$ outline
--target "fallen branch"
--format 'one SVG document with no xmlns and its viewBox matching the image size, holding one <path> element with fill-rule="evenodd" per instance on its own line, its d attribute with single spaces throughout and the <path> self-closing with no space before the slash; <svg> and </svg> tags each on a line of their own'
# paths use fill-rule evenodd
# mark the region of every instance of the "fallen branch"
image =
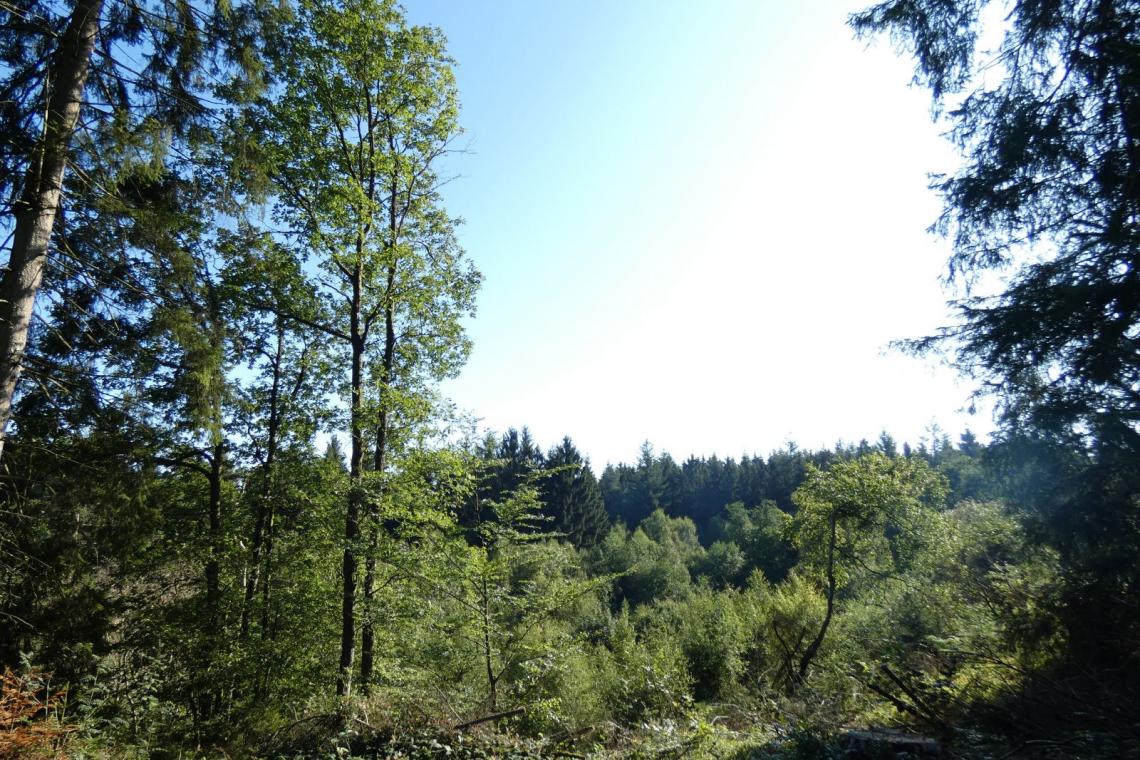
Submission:
<svg viewBox="0 0 1140 760">
<path fill-rule="evenodd" d="M 523 707 L 519 707 L 511 710 L 488 715 L 465 722 L 454 727 L 454 730 L 459 731 L 487 722 L 492 722 L 520 715 L 524 713 L 527 708 Z"/>
<path fill-rule="evenodd" d="M 553 735 L 547 741 L 548 744 L 556 747 L 563 744 L 580 740 L 584 736 L 597 730 L 596 726 L 591 725 L 574 730 L 568 729 Z"/>
</svg>

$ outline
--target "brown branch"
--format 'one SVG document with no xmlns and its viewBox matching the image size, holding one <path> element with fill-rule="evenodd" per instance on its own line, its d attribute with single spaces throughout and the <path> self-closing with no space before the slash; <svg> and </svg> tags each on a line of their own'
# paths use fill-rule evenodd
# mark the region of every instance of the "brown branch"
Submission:
<svg viewBox="0 0 1140 760">
<path fill-rule="evenodd" d="M 483 723 L 497 721 L 520 715 L 526 712 L 527 707 L 520 707 L 505 711 L 491 714 L 465 722 L 454 727 L 454 730 L 460 731 Z"/>
</svg>

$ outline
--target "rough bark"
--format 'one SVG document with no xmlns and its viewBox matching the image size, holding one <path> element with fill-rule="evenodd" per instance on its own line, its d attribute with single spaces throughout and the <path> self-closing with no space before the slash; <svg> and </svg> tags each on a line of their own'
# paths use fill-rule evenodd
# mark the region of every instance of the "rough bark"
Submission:
<svg viewBox="0 0 1140 760">
<path fill-rule="evenodd" d="M 45 113 L 42 143 L 27 167 L 23 191 L 14 211 L 13 241 L 7 269 L 0 280 L 0 457 L 2 451 L 16 386 L 19 379 L 36 297 L 41 284 L 53 229 L 62 198 L 62 188 L 70 144 L 79 118 L 90 61 L 99 26 L 103 0 L 78 0 L 53 58 L 48 80 L 50 92 Z"/>
</svg>

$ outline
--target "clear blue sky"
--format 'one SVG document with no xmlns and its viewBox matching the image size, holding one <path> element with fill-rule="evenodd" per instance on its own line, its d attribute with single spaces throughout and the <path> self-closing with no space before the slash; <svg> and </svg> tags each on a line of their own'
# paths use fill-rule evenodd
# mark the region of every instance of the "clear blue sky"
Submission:
<svg viewBox="0 0 1140 760">
<path fill-rule="evenodd" d="M 461 241 L 487 278 L 470 331 L 476 348 L 462 376 L 443 390 L 492 429 L 528 425 L 544 448 L 568 433 L 599 469 L 609 462 L 633 460 L 643 439 L 675 456 L 764 454 L 790 440 L 808 448 L 874 437 L 884 428 L 901 440 L 918 441 L 931 421 L 955 435 L 967 426 L 984 435 L 992 427 L 988 414 L 964 415 L 969 389 L 948 370 L 889 351 L 888 341 L 921 334 L 948 321 L 940 277 L 949 248 L 925 232 L 940 210 L 926 173 L 953 168 L 955 157 L 930 121 L 926 92 L 908 86 L 911 66 L 881 41 L 870 47 L 853 39 L 844 21 L 862 2 L 602 0 L 408 0 L 411 20 L 443 28 L 457 62 L 465 128 L 473 150 L 454 164 L 461 177 L 445 191 L 449 209 L 466 219 Z"/>
</svg>

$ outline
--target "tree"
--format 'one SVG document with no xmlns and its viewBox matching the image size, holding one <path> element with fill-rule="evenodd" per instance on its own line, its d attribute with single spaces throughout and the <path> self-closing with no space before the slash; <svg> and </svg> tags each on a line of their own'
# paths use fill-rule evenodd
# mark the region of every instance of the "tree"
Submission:
<svg viewBox="0 0 1140 760">
<path fill-rule="evenodd" d="M 520 431 L 510 427 L 494 449 L 494 458 L 497 462 L 488 485 L 488 498 L 499 500 L 506 498 L 509 493 L 529 482 L 543 465 L 543 455 L 540 448 L 535 442 L 528 428 L 524 426 Z"/>
<path fill-rule="evenodd" d="M 459 319 L 471 311 L 479 277 L 455 241 L 455 221 L 440 208 L 438 164 L 459 132 L 457 92 L 441 33 L 433 28 L 409 26 L 397 6 L 388 0 L 355 0 L 336 6 L 305 0 L 281 34 L 272 66 L 281 88 L 250 110 L 245 126 L 256 136 L 250 155 L 264 166 L 273 188 L 275 216 L 291 230 L 288 241 L 323 301 L 319 317 L 290 312 L 286 316 L 324 335 L 346 354 L 350 489 L 347 497 L 343 562 L 341 669 L 337 692 L 349 694 L 355 655 L 358 571 L 361 549 L 376 547 L 379 492 L 364 485 L 366 436 L 372 434 L 374 471 L 382 486 L 391 445 L 392 420 L 420 400 L 429 383 L 456 372 L 470 348 Z M 372 663 L 371 620 L 365 618 L 362 634 L 361 677 L 367 683 Z M 365 551 L 364 599 L 371 599 L 375 565 L 371 551 Z"/>
<path fill-rule="evenodd" d="M 918 349 L 951 346 L 963 371 L 981 376 L 1000 399 L 1010 424 L 1031 424 L 1066 434 L 1123 441 L 1134 451 L 1140 448 L 1140 337 L 1140 268 L 1136 259 L 1140 244 L 1140 3 L 1071 0 L 1046 3 L 1022 0 L 1010 4 L 1003 40 L 989 62 L 976 50 L 987 2 L 887 0 L 851 17 L 859 34 L 887 33 L 916 58 L 916 81 L 930 88 L 937 114 L 949 105 L 950 136 L 966 160 L 956 174 L 935 179 L 946 207 L 935 228 L 954 242 L 948 278 L 965 281 L 986 270 L 1015 265 L 1008 287 L 1000 295 L 956 301 L 962 322 L 914 344 Z"/>
<path fill-rule="evenodd" d="M 568 537 L 577 547 L 592 547 L 608 528 L 609 523 L 597 481 L 587 462 L 582 457 L 569 437 L 565 437 L 561 444 L 551 449 L 545 457 L 544 468 L 548 473 L 542 478 L 540 491 L 543 504 L 543 514 L 551 518 L 553 522 L 548 529 Z"/>
<path fill-rule="evenodd" d="M 542 667 L 541 662 L 569 641 L 568 630 L 552 635 L 547 629 L 562 616 L 575 609 L 577 601 L 598 591 L 613 579 L 604 576 L 591 579 L 583 577 L 574 548 L 550 541 L 550 534 L 539 532 L 541 517 L 537 490 L 531 485 L 525 484 L 490 504 L 494 517 L 474 527 L 481 539 L 451 543 L 451 560 L 439 563 L 444 576 L 435 580 L 430 591 L 454 603 L 454 613 L 444 624 L 451 648 L 466 646 L 478 666 L 486 692 L 485 706 L 493 712 L 501 707 L 502 686 L 518 676 L 521 668 L 532 663 Z"/>
<path fill-rule="evenodd" d="M 233 303 L 230 317 L 243 337 L 234 352 L 254 373 L 237 389 L 236 424 L 248 451 L 247 459 L 252 470 L 249 486 L 244 491 L 252 522 L 249 533 L 249 557 L 245 577 L 240 631 L 243 638 L 249 635 L 257 593 L 261 594 L 261 636 L 268 636 L 274 547 L 279 507 L 288 488 L 281 478 L 282 459 L 290 456 L 295 461 L 306 454 L 318 425 L 329 421 L 320 395 L 329 374 L 321 336 L 287 315 L 302 314 L 311 320 L 319 317 L 319 305 L 293 255 L 272 240 L 258 235 L 247 227 L 235 234 L 224 236 L 225 278 Z M 329 439 L 329 449 L 337 456 L 337 438 Z"/>
<path fill-rule="evenodd" d="M 779 583 L 795 563 L 795 554 L 787 539 L 788 527 L 791 517 L 776 506 L 774 502 L 767 501 L 750 510 L 739 502 L 732 503 L 712 522 L 712 535 L 739 548 L 743 556 L 744 563 L 740 570 L 738 580 L 743 580 L 752 569 L 759 569 L 770 583 Z"/>
<path fill-rule="evenodd" d="M 800 553 L 801 561 L 820 580 L 826 602 L 825 612 L 817 632 L 801 653 L 792 683 L 802 683 L 823 643 L 834 615 L 838 592 L 859 575 L 868 573 L 877 578 L 890 575 L 921 547 L 929 535 L 929 526 L 934 517 L 933 508 L 945 498 L 945 483 L 923 460 L 916 458 L 888 458 L 877 452 L 858 459 L 837 461 L 824 471 L 809 464 L 806 479 L 793 496 L 797 510 L 791 530 L 794 545 Z"/>
<path fill-rule="evenodd" d="M 14 206 L 14 223 L 8 265 L 0 285 L 0 452 L 16 386 L 19 377 L 36 297 L 43 276 L 52 231 L 60 204 L 69 144 L 79 118 L 90 59 L 96 40 L 103 0 L 83 0 L 77 2 L 53 57 L 51 77 L 54 87 L 46 105 L 42 142 L 37 148 L 38 156 L 29 157 L 21 197 Z"/>
<path fill-rule="evenodd" d="M 616 609 L 623 601 L 636 606 L 663 598 L 684 596 L 690 591 L 691 579 L 688 567 L 698 561 L 704 553 L 698 541 L 695 525 L 686 518 L 670 518 L 662 510 L 656 510 L 631 533 L 620 521 L 589 553 L 590 567 L 596 575 L 609 574 L 615 578 L 613 602 Z"/>
<path fill-rule="evenodd" d="M 1140 266 L 1140 5 L 1132 0 L 1016 1 L 1001 5 L 1004 36 L 988 61 L 977 50 L 990 2 L 934 0 L 886 0 L 851 17 L 859 34 L 889 33 L 916 61 L 915 81 L 930 88 L 936 113 L 948 113 L 950 136 L 965 158 L 960 170 L 933 183 L 943 196 L 944 210 L 934 229 L 953 240 L 948 279 L 967 285 L 983 272 L 1003 268 L 1010 272 L 1003 291 L 990 297 L 970 294 L 956 302 L 960 322 L 910 345 L 917 350 L 950 349 L 960 369 L 981 379 L 998 398 L 1005 425 L 1003 436 L 1015 447 L 1045 455 L 1036 461 L 1083 459 L 1081 466 L 1066 468 L 1057 486 L 1030 503 L 1032 519 L 1061 554 L 1066 577 L 1070 654 L 1100 672 L 1117 671 L 1123 684 L 1135 673 L 1140 614 L 1127 602 L 1140 582 L 1136 553 L 1140 540 Z"/>
<path fill-rule="evenodd" d="M 39 293 L 53 253 L 82 272 L 91 264 L 52 237 L 63 214 L 68 164 L 81 163 L 85 184 L 113 197 L 121 175 L 150 160 L 161 165 L 163 148 L 172 136 L 180 141 L 191 138 L 210 112 L 201 103 L 202 88 L 194 77 L 208 66 L 215 66 L 213 82 L 233 96 L 254 89 L 256 58 L 245 54 L 260 38 L 255 26 L 261 15 L 256 8 L 220 6 L 215 10 L 171 0 L 140 3 L 111 0 L 77 0 L 70 8 L 52 0 L 36 0 L 0 8 L 0 136 L 0 226 L 9 258 L 0 283 L 0 450 L 1 454 Z"/>
</svg>

